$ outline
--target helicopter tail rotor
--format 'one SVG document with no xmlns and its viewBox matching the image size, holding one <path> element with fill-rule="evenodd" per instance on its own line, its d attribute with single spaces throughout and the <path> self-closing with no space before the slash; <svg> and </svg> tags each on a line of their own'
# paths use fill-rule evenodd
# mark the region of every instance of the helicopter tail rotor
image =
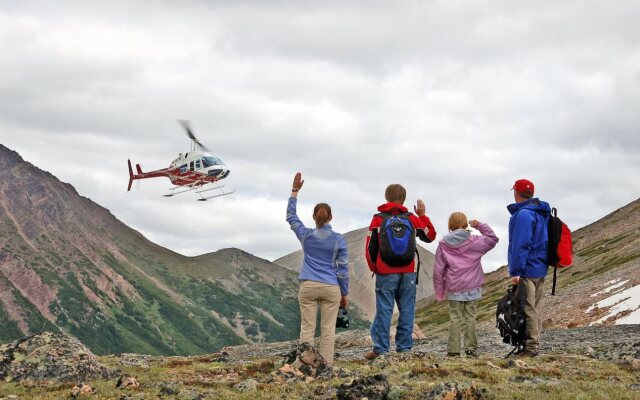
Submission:
<svg viewBox="0 0 640 400">
<path fill-rule="evenodd" d="M 191 129 L 189 121 L 185 120 L 178 120 L 178 121 L 183 127 L 185 129 L 186 133 L 191 140 L 198 146 L 202 149 L 206 151 L 211 151 L 199 141 Z"/>
<path fill-rule="evenodd" d="M 134 179 L 134 177 L 131 162 L 129 158 L 128 162 L 129 176 L 130 177 L 128 185 L 128 190 L 126 191 L 130 191 L 131 189 L 132 183 Z"/>
</svg>

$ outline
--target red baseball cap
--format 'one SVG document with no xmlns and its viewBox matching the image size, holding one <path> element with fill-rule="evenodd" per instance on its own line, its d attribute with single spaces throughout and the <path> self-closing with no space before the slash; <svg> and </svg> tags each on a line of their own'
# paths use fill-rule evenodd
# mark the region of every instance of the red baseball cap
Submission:
<svg viewBox="0 0 640 400">
<path fill-rule="evenodd" d="M 515 190 L 517 192 L 529 192 L 533 193 L 534 191 L 534 184 L 530 181 L 526 179 L 520 179 L 516 181 L 515 182 L 511 190 Z"/>
</svg>

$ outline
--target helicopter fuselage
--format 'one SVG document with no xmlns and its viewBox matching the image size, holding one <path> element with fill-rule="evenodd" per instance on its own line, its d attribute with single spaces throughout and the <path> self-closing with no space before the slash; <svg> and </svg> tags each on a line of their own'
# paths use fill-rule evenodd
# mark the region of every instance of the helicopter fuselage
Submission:
<svg viewBox="0 0 640 400">
<path fill-rule="evenodd" d="M 180 153 L 176 159 L 172 161 L 168 168 L 147 172 L 143 172 L 139 164 L 136 164 L 136 170 L 137 174 L 134 174 L 129 160 L 129 169 L 130 179 L 128 189 L 129 191 L 133 180 L 160 177 L 168 177 L 173 185 L 196 187 L 215 182 L 225 178 L 231 173 L 222 160 L 208 153 L 200 151 L 191 151 L 186 153 Z"/>
</svg>

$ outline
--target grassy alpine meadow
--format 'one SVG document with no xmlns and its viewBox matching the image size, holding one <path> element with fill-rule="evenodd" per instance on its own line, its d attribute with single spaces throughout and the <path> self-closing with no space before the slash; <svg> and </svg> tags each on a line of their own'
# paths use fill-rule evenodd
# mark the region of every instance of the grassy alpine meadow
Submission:
<svg viewBox="0 0 640 400">
<path fill-rule="evenodd" d="M 304 381 L 277 381 L 275 372 L 279 366 L 279 359 L 259 359 L 233 363 L 219 362 L 212 356 L 174 357 L 153 357 L 145 367 L 122 367 L 117 356 L 104 356 L 99 359 L 105 365 L 121 369 L 125 374 L 135 377 L 140 387 L 116 388 L 116 380 L 100 380 L 85 382 L 95 389 L 95 394 L 78 396 L 80 398 L 113 399 L 172 398 L 185 399 L 328 399 L 337 397 L 337 388 L 342 384 L 349 384 L 355 377 L 386 374 L 394 399 L 454 398 L 452 397 L 430 397 L 426 395 L 444 383 L 455 383 L 462 387 L 473 385 L 482 392 L 482 397 L 466 397 L 462 398 L 503 399 L 640 399 L 640 389 L 634 389 L 640 382 L 640 374 L 630 366 L 569 354 L 551 354 L 532 359 L 519 360 L 484 357 L 477 359 L 453 358 L 417 354 L 402 360 L 390 359 L 389 363 L 372 363 L 367 361 L 337 362 L 335 366 L 345 368 L 355 373 L 354 377 Z M 0 397 L 24 399 L 57 399 L 70 398 L 73 384 L 38 382 L 0 383 Z M 244 391 L 237 384 L 254 380 L 254 386 L 248 385 Z"/>
</svg>

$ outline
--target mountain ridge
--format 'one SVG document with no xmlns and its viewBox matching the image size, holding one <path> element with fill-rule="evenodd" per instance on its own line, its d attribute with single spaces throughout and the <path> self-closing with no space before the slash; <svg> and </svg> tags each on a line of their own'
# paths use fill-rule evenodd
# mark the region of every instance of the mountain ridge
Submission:
<svg viewBox="0 0 640 400">
<path fill-rule="evenodd" d="M 75 336 L 97 354 L 121 352 L 143 352 L 151 354 L 199 354 L 213 351 L 225 345 L 294 339 L 298 334 L 299 316 L 296 273 L 239 249 L 223 249 L 193 257 L 187 257 L 151 242 L 139 232 L 119 221 L 109 210 L 82 196 L 69 184 L 23 160 L 18 153 L 0 145 L 0 325 L 7 328 L 0 330 L 0 342 L 47 330 L 55 332 L 62 330 Z M 358 315 L 353 314 L 354 323 L 359 324 Z"/>
</svg>

